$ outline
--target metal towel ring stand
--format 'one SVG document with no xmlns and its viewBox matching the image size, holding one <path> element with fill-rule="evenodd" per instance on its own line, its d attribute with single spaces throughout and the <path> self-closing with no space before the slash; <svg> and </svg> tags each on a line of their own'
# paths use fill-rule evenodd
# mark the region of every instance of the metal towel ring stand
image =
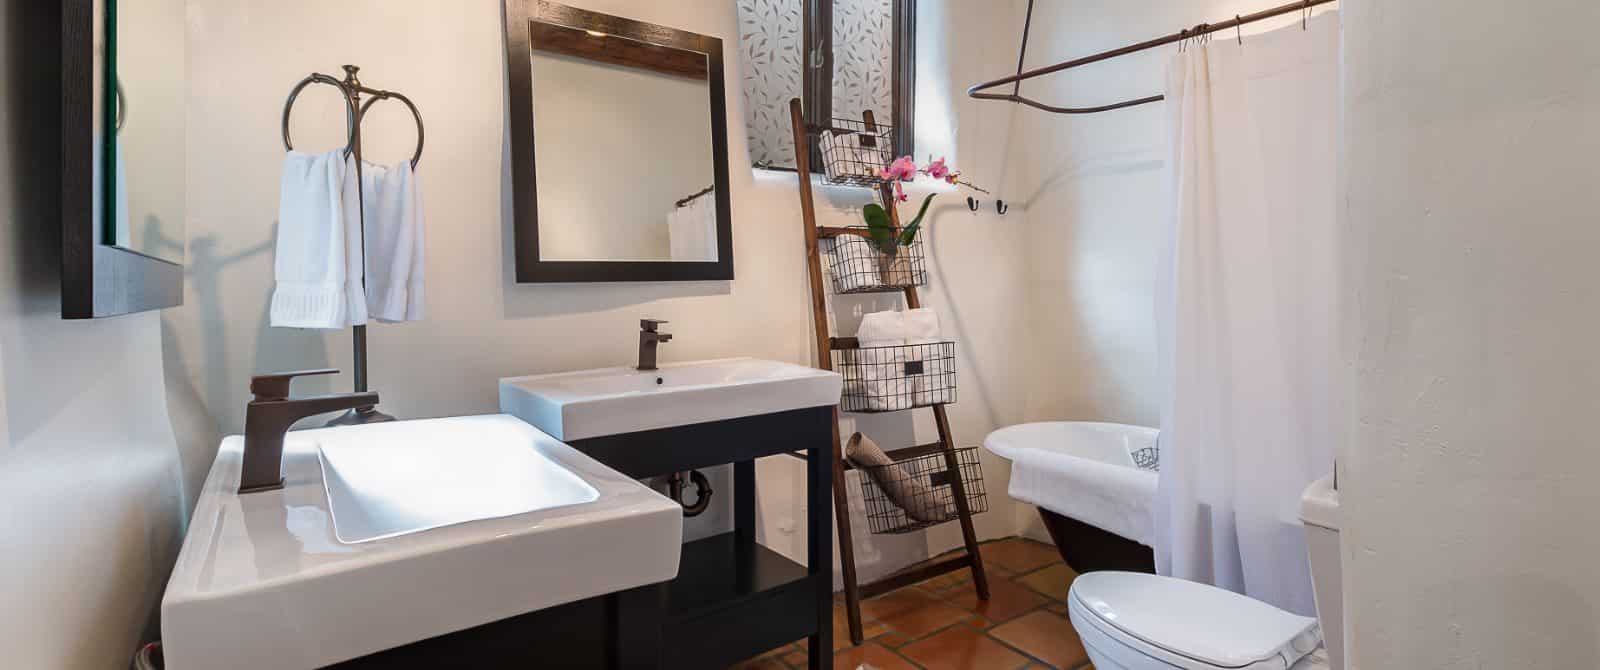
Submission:
<svg viewBox="0 0 1600 670">
<path fill-rule="evenodd" d="M 417 166 L 423 151 L 424 139 L 424 127 L 420 112 L 414 103 L 402 94 L 390 91 L 381 91 L 374 94 L 363 103 L 359 110 L 358 121 L 363 120 L 365 115 L 375 102 L 386 99 L 395 99 L 405 104 L 412 114 L 416 122 L 417 128 L 417 146 L 411 161 L 413 169 Z"/>
<path fill-rule="evenodd" d="M 380 100 L 393 98 L 402 101 L 411 112 L 417 124 L 418 142 L 411 163 L 414 168 L 419 164 L 424 142 L 424 125 L 419 110 L 411 100 L 402 94 L 390 91 L 367 90 L 370 96 L 358 109 L 353 101 L 357 98 L 345 83 L 329 75 L 315 73 L 302 80 L 291 89 L 282 114 L 281 131 L 286 150 L 294 150 L 290 134 L 290 122 L 293 106 L 298 96 L 304 88 L 313 83 L 327 84 L 339 89 L 345 102 L 348 133 L 345 155 L 349 155 L 354 149 L 358 139 L 360 122 L 373 104 Z"/>
</svg>

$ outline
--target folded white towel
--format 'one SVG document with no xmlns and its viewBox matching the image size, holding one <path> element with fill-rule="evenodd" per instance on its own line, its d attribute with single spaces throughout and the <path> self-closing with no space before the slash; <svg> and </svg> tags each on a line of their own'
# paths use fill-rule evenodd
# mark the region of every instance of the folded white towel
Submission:
<svg viewBox="0 0 1600 670">
<path fill-rule="evenodd" d="M 902 319 L 903 333 L 908 349 L 908 357 L 922 363 L 922 374 L 914 376 L 914 403 L 919 406 L 953 402 L 954 374 L 953 366 L 946 356 L 949 352 L 945 347 L 939 345 L 943 340 L 938 314 L 930 308 L 917 308 L 905 312 Z"/>
<path fill-rule="evenodd" d="M 269 312 L 271 326 L 334 329 L 366 322 L 366 305 L 362 294 L 361 233 L 357 214 L 359 205 L 352 164 L 346 162 L 342 149 L 318 154 L 287 152 L 281 181 L 279 220 L 275 261 L 276 285 Z"/>
<path fill-rule="evenodd" d="M 392 168 L 364 162 L 362 168 L 362 189 L 365 206 L 365 231 L 367 276 L 366 303 L 372 317 L 385 322 L 417 321 L 424 319 L 425 267 L 425 229 L 420 179 L 409 160 L 403 160 Z"/>
<path fill-rule="evenodd" d="M 900 345 L 905 343 L 906 335 L 905 313 L 890 310 L 864 314 L 857 332 L 857 340 L 862 348 Z"/>
</svg>

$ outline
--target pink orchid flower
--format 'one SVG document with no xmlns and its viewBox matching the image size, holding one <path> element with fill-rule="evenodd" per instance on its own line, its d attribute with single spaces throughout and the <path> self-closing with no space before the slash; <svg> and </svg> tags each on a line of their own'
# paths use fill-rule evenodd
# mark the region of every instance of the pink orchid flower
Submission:
<svg viewBox="0 0 1600 670">
<path fill-rule="evenodd" d="M 910 181 L 916 178 L 918 171 L 914 161 L 911 156 L 903 156 L 895 160 L 886 168 L 879 171 L 880 178 L 893 181 Z"/>
<path fill-rule="evenodd" d="M 900 180 L 893 182 L 894 187 L 895 199 L 900 202 L 904 202 L 908 201 L 909 197 L 904 191 Z"/>
<path fill-rule="evenodd" d="M 926 173 L 931 177 L 935 179 L 948 179 L 952 172 L 946 163 L 946 159 L 942 157 L 931 162 L 926 169 Z"/>
</svg>

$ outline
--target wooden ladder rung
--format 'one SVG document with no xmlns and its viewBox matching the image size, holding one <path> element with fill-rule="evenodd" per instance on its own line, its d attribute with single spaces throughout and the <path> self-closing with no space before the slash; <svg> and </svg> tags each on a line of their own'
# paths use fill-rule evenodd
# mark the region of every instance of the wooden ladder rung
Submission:
<svg viewBox="0 0 1600 670">
<path fill-rule="evenodd" d="M 870 233 L 866 229 L 859 228 L 828 226 L 819 226 L 817 229 L 818 238 L 835 238 L 844 235 L 855 235 L 863 237 L 870 237 Z"/>
<path fill-rule="evenodd" d="M 934 442 L 884 452 L 890 459 L 896 462 L 942 452 L 944 448 L 944 442 Z M 803 452 L 785 452 L 790 456 L 802 460 L 809 460 Z M 858 469 L 850 461 L 845 460 L 843 466 L 846 471 Z"/>
<path fill-rule="evenodd" d="M 862 599 L 871 598 L 900 588 L 959 570 L 970 568 L 974 562 L 971 554 L 962 553 L 949 559 L 927 564 L 889 576 L 878 581 L 859 587 Z"/>
</svg>

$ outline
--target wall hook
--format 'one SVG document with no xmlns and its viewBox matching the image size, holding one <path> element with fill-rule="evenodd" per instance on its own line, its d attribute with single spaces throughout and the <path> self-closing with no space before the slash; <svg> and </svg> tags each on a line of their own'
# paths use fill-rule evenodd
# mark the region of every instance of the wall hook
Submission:
<svg viewBox="0 0 1600 670">
<path fill-rule="evenodd" d="M 979 208 L 979 202 L 971 196 L 968 196 L 966 199 L 970 211 L 976 212 Z"/>
<path fill-rule="evenodd" d="M 1006 214 L 1009 208 L 1002 200 L 996 199 L 996 209 L 998 214 L 1002 215 Z"/>
</svg>

